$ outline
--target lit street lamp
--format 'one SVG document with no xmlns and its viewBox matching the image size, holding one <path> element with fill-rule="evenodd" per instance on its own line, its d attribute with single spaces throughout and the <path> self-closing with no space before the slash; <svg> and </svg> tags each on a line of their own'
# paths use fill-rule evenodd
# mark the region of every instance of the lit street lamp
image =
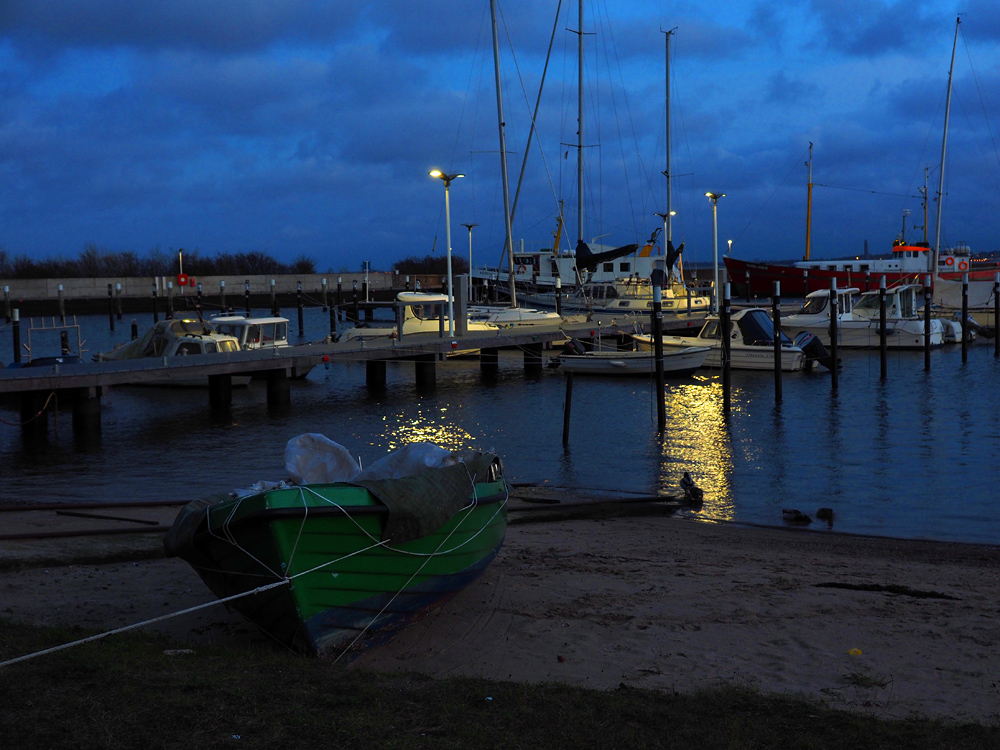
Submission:
<svg viewBox="0 0 1000 750">
<path fill-rule="evenodd" d="M 466 175 L 458 173 L 452 174 L 446 174 L 436 169 L 429 172 L 430 176 L 441 179 L 444 183 L 445 189 L 446 229 L 447 261 L 448 305 L 449 329 L 449 336 L 454 336 L 453 283 L 452 272 L 452 250 L 450 226 L 450 215 L 449 188 L 452 180 Z"/>
<path fill-rule="evenodd" d="M 672 239 L 669 234 L 668 223 L 669 219 L 676 215 L 676 211 L 671 210 L 664 213 L 654 213 L 663 220 L 664 228 L 663 232 L 664 240 L 664 248 L 666 248 L 667 241 Z M 666 250 L 664 250 L 664 254 L 666 254 Z"/>
<path fill-rule="evenodd" d="M 712 204 L 713 228 L 713 280 L 712 313 L 718 313 L 718 305 L 719 273 L 718 264 L 718 243 L 717 220 L 717 203 L 720 198 L 725 197 L 724 193 L 717 194 L 710 192 L 704 193 L 710 200 Z"/>
</svg>

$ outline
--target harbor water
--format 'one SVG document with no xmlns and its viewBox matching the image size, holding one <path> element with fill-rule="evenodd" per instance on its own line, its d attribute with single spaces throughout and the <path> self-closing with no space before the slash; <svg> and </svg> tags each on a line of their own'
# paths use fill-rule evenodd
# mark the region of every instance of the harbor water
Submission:
<svg viewBox="0 0 1000 750">
<path fill-rule="evenodd" d="M 367 464 L 410 441 L 430 441 L 451 449 L 493 449 L 501 455 L 509 480 L 589 489 L 673 496 L 685 470 L 706 493 L 702 510 L 684 512 L 692 517 L 781 526 L 783 509 L 795 508 L 812 517 L 820 506 L 834 509 L 833 532 L 1000 544 L 1000 388 L 1000 361 L 994 359 L 992 341 L 973 344 L 964 365 L 957 344 L 933 350 L 928 373 L 921 352 L 889 351 L 888 380 L 881 381 L 878 351 L 840 351 L 843 364 L 836 394 L 826 370 L 783 374 L 783 403 L 775 404 L 773 372 L 732 371 L 731 414 L 724 419 L 721 376 L 712 370 L 666 385 L 667 433 L 658 437 L 654 381 L 646 378 L 574 378 L 569 446 L 562 445 L 566 377 L 555 368 L 526 375 L 520 353 L 502 351 L 498 376 L 485 376 L 474 359 L 438 362 L 436 388 L 426 393 L 416 388 L 412 363 L 389 363 L 386 389 L 372 393 L 365 384 L 365 364 L 358 362 L 317 367 L 305 380 L 293 382 L 289 408 L 269 408 L 263 381 L 233 391 L 232 407 L 222 413 L 210 411 L 206 389 L 110 388 L 103 397 L 101 433 L 75 437 L 69 411 L 50 416 L 47 440 L 29 443 L 22 438 L 16 401 L 0 402 L 0 500 L 11 502 L 189 499 L 285 477 L 283 451 L 288 439 L 305 432 L 324 433 Z M 131 317 L 118 322 L 112 335 L 106 316 L 79 318 L 87 357 L 128 339 Z M 327 314 L 307 309 L 304 343 L 327 333 Z M 11 362 L 12 330 L 0 328 L 0 361 Z M 58 334 L 51 345 L 34 336 L 35 357 L 58 354 Z M 814 520 L 810 529 L 825 533 L 828 525 Z M 148 314 L 137 319 L 143 330 L 153 322 Z M 298 333 L 293 311 L 290 333 Z"/>
</svg>

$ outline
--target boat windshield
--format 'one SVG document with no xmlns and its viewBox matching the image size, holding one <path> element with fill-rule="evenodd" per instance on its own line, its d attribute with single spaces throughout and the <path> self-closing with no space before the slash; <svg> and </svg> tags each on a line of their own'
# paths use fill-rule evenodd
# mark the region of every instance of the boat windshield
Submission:
<svg viewBox="0 0 1000 750">
<path fill-rule="evenodd" d="M 818 296 L 816 297 L 808 298 L 800 310 L 798 314 L 807 315 L 816 315 L 824 312 L 828 306 L 829 298 L 825 296 Z"/>
<path fill-rule="evenodd" d="M 879 300 L 879 293 L 867 294 L 862 295 L 859 301 L 853 306 L 853 312 L 861 317 L 872 318 L 877 317 L 880 313 L 879 309 L 880 305 Z"/>
<path fill-rule="evenodd" d="M 759 346 L 766 345 L 773 345 L 774 341 L 773 334 L 773 322 L 763 310 L 751 310 L 738 320 L 738 325 L 745 345 Z M 792 343 L 785 334 L 781 334 L 782 343 Z"/>
</svg>

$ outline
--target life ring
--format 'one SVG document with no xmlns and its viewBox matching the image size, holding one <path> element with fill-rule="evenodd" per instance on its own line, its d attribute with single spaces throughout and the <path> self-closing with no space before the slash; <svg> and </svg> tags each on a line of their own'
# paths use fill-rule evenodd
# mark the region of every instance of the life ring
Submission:
<svg viewBox="0 0 1000 750">
<path fill-rule="evenodd" d="M 964 271 L 968 270 L 968 263 L 964 260 L 963 260 L 959 262 L 958 267 L 959 271 Z"/>
<path fill-rule="evenodd" d="M 524 274 L 526 271 L 526 265 L 522 264 L 518 266 L 517 270 L 517 274 Z"/>
<path fill-rule="evenodd" d="M 950 256 L 946 258 L 945 263 L 948 266 L 952 266 L 954 263 L 954 258 Z"/>
<path fill-rule="evenodd" d="M 177 278 L 177 282 L 179 286 L 186 286 L 188 283 L 188 276 L 184 274 L 178 274 Z"/>
</svg>

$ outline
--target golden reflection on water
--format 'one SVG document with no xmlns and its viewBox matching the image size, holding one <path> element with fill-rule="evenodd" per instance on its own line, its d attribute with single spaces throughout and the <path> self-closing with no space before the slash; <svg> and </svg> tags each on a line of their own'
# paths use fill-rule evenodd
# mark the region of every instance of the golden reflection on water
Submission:
<svg viewBox="0 0 1000 750">
<path fill-rule="evenodd" d="M 658 488 L 662 494 L 678 494 L 677 484 L 684 471 L 689 472 L 693 480 L 704 492 L 703 515 L 715 519 L 732 520 L 735 515 L 732 484 L 734 455 L 731 433 L 723 416 L 723 393 L 721 379 L 715 378 L 710 380 L 698 378 L 703 381 L 672 385 L 666 395 L 666 430 L 662 440 L 659 464 Z M 742 407 L 739 388 L 731 386 L 731 414 L 734 418 Z"/>
<path fill-rule="evenodd" d="M 452 451 L 464 451 L 472 449 L 474 441 L 473 435 L 450 420 L 447 407 L 422 408 L 418 405 L 415 415 L 410 409 L 395 415 L 384 416 L 382 420 L 386 423 L 383 437 L 387 440 L 378 446 L 371 442 L 371 447 L 392 452 L 408 444 L 420 442 L 429 442 Z"/>
</svg>

